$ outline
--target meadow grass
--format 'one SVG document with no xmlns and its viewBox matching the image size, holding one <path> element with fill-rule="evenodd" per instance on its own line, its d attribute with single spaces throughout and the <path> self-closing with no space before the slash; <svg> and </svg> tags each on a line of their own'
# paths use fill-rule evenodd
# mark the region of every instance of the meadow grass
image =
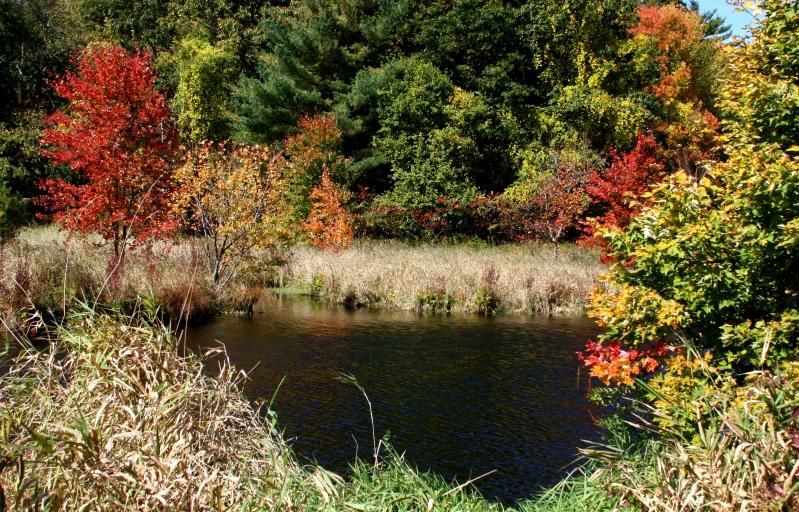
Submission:
<svg viewBox="0 0 799 512">
<path fill-rule="evenodd" d="M 550 313 L 583 311 L 586 299 L 592 288 L 599 285 L 598 277 L 608 268 L 599 262 L 598 252 L 573 245 L 567 245 L 556 256 L 550 246 L 538 244 L 493 246 L 447 245 L 418 245 L 389 241 L 358 241 L 348 249 L 339 253 L 321 251 L 313 247 L 292 248 L 284 276 L 289 285 L 330 300 L 355 305 L 404 309 L 441 310 L 454 309 L 484 313 L 500 310 L 517 312 Z"/>
<path fill-rule="evenodd" d="M 429 311 L 460 310 L 486 314 L 498 311 L 538 313 L 583 312 L 586 297 L 606 267 L 599 263 L 597 252 L 568 244 L 556 257 L 549 246 L 531 244 L 522 246 L 454 245 L 413 245 L 397 242 L 360 241 L 339 254 L 301 245 L 257 252 L 240 267 L 234 278 L 224 287 L 215 287 L 201 242 L 191 237 L 131 249 L 121 263 L 114 258 L 110 247 L 99 236 L 71 235 L 52 225 L 24 229 L 10 242 L 0 246 L 0 317 L 11 330 L 25 325 L 26 310 L 48 313 L 55 318 L 62 317 L 79 302 L 128 309 L 143 301 L 156 306 L 175 323 L 191 321 L 228 311 L 253 311 L 269 297 L 267 289 L 303 293 L 346 305 Z"/>
</svg>

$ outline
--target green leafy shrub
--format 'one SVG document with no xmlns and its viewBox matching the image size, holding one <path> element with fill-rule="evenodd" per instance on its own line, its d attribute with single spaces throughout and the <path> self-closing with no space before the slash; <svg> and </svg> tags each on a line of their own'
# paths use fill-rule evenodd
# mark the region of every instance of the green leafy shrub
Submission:
<svg viewBox="0 0 799 512">
<path fill-rule="evenodd" d="M 724 109 L 728 131 L 732 137 L 744 142 L 764 141 L 776 144 L 786 150 L 799 143 L 799 126 L 796 122 L 799 111 L 799 12 L 795 1 L 773 0 L 755 2 L 760 13 L 751 26 L 753 38 L 748 44 L 741 44 L 730 51 L 729 65 L 723 85 L 721 105 Z"/>
<path fill-rule="evenodd" d="M 185 38 L 179 42 L 172 58 L 178 80 L 174 100 L 174 107 L 177 113 L 177 119 L 182 135 L 187 139 L 194 142 L 205 140 L 222 141 L 229 137 L 229 115 L 226 104 L 230 87 L 237 75 L 235 68 L 236 60 L 234 56 L 200 38 Z"/>
<path fill-rule="evenodd" d="M 4 183 L 0 182 L 0 243 L 5 239 L 10 237 L 20 227 L 31 220 L 30 202 L 23 200 L 7 188 Z"/>
<path fill-rule="evenodd" d="M 498 190 L 508 185 L 511 179 L 509 152 L 509 130 L 501 112 L 495 114 L 481 94 L 465 91 L 455 86 L 448 77 L 431 63 L 416 58 L 404 62 L 400 75 L 378 91 L 378 111 L 381 127 L 375 138 L 375 144 L 387 157 L 393 168 L 393 190 L 384 197 L 385 203 L 409 209 L 432 207 L 441 196 L 457 200 L 467 205 L 476 198 L 479 188 Z M 505 133 L 506 145 L 488 142 L 491 137 L 499 138 Z"/>
<path fill-rule="evenodd" d="M 420 310 L 433 312 L 442 311 L 449 311 L 457 300 L 452 296 L 442 289 L 428 286 L 423 290 L 419 290 L 417 297 L 417 305 Z"/>
<path fill-rule="evenodd" d="M 606 239 L 612 252 L 619 260 L 608 277 L 611 291 L 594 294 L 591 313 L 607 328 L 601 339 L 607 342 L 617 340 L 636 350 L 665 339 L 677 331 L 704 349 L 712 349 L 721 370 L 772 367 L 796 353 L 795 340 L 799 322 L 799 274 L 796 267 L 799 248 L 799 160 L 774 148 L 735 148 L 726 163 L 716 165 L 701 182 L 695 182 L 683 174 L 676 175 L 655 189 L 647 199 L 653 206 L 643 211 L 625 231 L 606 232 Z"/>
</svg>

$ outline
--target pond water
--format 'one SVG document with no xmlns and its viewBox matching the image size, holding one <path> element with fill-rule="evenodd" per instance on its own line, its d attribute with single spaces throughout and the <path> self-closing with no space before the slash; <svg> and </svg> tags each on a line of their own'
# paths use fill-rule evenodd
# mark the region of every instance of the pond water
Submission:
<svg viewBox="0 0 799 512">
<path fill-rule="evenodd" d="M 365 389 L 373 406 L 377 438 L 390 431 L 390 443 L 415 465 L 461 482 L 496 469 L 496 472 L 474 483 L 485 497 L 511 504 L 561 480 L 582 441 L 598 438 L 592 415 L 599 413 L 578 387 L 576 352 L 599 331 L 593 321 L 583 317 L 475 316 L 463 314 L 440 315 L 358 310 L 316 303 L 301 297 L 281 297 L 251 317 L 227 316 L 186 332 L 189 347 L 211 347 L 223 342 L 232 361 L 241 369 L 252 370 L 245 391 L 250 400 L 270 400 L 282 378 L 286 377 L 273 406 L 282 429 L 298 454 L 342 475 L 357 456 L 372 457 L 372 436 L 368 405 L 356 387 L 336 380 L 340 373 L 352 374 Z"/>
</svg>

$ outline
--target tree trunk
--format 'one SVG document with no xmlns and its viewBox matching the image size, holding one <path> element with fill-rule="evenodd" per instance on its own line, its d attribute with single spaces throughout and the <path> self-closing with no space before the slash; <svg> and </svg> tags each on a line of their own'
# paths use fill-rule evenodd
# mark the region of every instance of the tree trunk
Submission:
<svg viewBox="0 0 799 512">
<path fill-rule="evenodd" d="M 220 256 L 215 258 L 213 273 L 212 274 L 212 281 L 214 285 L 217 285 L 219 281 L 221 270 L 221 260 Z"/>
</svg>

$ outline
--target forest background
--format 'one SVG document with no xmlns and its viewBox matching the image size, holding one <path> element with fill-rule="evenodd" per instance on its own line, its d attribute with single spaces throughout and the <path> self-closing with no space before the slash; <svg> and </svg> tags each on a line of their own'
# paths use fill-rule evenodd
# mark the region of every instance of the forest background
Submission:
<svg viewBox="0 0 799 512">
<path fill-rule="evenodd" d="M 148 121 L 161 131 L 133 144 L 145 145 L 172 175 L 180 166 L 225 154 L 234 161 L 246 145 L 263 144 L 286 160 L 288 214 L 301 229 L 274 229 L 267 238 L 273 245 L 290 234 L 333 248 L 353 237 L 428 239 L 477 237 L 494 242 L 541 240 L 553 243 L 589 237 L 597 230 L 585 218 L 622 226 L 636 208 L 630 201 L 662 177 L 679 169 L 701 177 L 704 162 L 718 158 L 719 118 L 724 117 L 717 99 L 724 58 L 721 48 L 730 31 L 713 13 L 699 14 L 697 4 L 631 1 L 525 2 L 343 1 L 245 2 L 69 0 L 25 2 L 4 0 L 0 38 L 2 107 L 0 114 L 0 223 L 6 233 L 35 216 L 42 218 L 53 213 L 63 222 L 98 192 L 80 188 L 92 180 L 90 171 L 75 165 L 75 156 L 94 143 L 73 141 L 72 156 L 55 154 L 68 142 L 52 135 L 66 126 L 54 111 L 73 118 L 92 114 L 70 110 L 70 96 L 55 86 L 60 76 L 113 46 L 118 48 L 95 79 L 119 86 L 121 75 L 112 73 L 140 56 L 154 77 L 153 94 L 163 96 L 165 113 Z M 71 227 L 93 232 L 115 212 L 84 213 Z M 167 194 L 178 203 L 187 211 L 190 193 L 176 188 Z M 168 133 L 168 148 L 147 146 Z M 71 190 L 71 195 L 54 198 L 53 191 Z"/>
</svg>

